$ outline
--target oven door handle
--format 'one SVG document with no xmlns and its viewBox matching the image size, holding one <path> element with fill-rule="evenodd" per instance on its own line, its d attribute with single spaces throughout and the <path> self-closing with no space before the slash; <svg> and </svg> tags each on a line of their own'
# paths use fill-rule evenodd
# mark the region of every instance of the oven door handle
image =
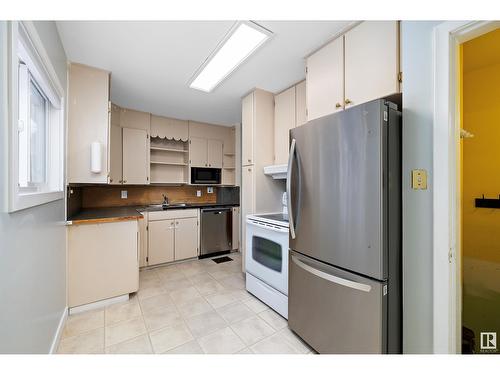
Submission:
<svg viewBox="0 0 500 375">
<path fill-rule="evenodd" d="M 278 227 L 273 225 L 269 225 L 261 224 L 255 221 L 248 219 L 245 221 L 249 224 L 268 230 L 281 233 L 287 233 L 289 232 L 287 228 L 280 228 Z"/>
</svg>

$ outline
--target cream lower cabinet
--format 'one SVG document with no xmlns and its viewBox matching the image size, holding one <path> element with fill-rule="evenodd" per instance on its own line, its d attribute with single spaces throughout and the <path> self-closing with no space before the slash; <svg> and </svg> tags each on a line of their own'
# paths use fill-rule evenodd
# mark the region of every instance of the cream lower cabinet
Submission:
<svg viewBox="0 0 500 375">
<path fill-rule="evenodd" d="M 148 217 L 148 212 L 140 212 L 143 216 L 143 218 L 138 220 L 139 238 L 139 267 L 143 267 L 147 265 L 147 261 L 148 239 L 147 231 Z"/>
<path fill-rule="evenodd" d="M 179 260 L 191 258 L 198 256 L 198 220 L 197 216 L 192 218 L 181 218 L 175 220 L 174 260 Z"/>
<path fill-rule="evenodd" d="M 68 227 L 68 307 L 74 307 L 134 292 L 139 289 L 139 243 L 140 239 L 137 220 L 92 224 L 76 224 Z"/>
<path fill-rule="evenodd" d="M 149 212 L 148 217 L 148 248 L 147 265 L 153 265 L 191 258 L 198 256 L 199 252 L 199 210 L 195 209 L 182 209 L 180 210 L 169 210 L 165 211 Z"/>
<path fill-rule="evenodd" d="M 150 221 L 148 225 L 148 265 L 154 265 L 174 261 L 174 251 L 175 219 L 167 219 L 169 220 Z"/>
</svg>

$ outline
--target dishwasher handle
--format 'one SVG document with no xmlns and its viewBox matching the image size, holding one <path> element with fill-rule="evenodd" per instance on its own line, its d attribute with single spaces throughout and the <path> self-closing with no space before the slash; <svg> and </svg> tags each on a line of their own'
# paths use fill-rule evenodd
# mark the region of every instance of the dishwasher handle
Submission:
<svg viewBox="0 0 500 375">
<path fill-rule="evenodd" d="M 230 207 L 224 207 L 220 208 L 204 208 L 200 211 L 202 211 L 202 213 L 207 212 L 214 212 L 218 214 L 220 214 L 223 212 L 228 212 L 232 211 L 232 208 Z"/>
</svg>

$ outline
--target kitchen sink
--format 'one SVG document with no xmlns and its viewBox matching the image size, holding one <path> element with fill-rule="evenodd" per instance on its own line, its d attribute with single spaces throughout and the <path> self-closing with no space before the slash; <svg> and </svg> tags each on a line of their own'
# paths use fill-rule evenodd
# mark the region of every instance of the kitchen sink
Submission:
<svg viewBox="0 0 500 375">
<path fill-rule="evenodd" d="M 188 205 L 185 203 L 174 203 L 165 205 L 159 204 L 152 204 L 148 206 L 148 208 L 153 209 L 165 209 L 174 208 L 185 207 Z"/>
</svg>

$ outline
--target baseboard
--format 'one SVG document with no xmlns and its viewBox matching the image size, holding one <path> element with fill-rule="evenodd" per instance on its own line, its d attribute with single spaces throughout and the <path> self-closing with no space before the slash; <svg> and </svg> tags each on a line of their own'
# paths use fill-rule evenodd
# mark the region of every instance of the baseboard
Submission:
<svg viewBox="0 0 500 375">
<path fill-rule="evenodd" d="M 66 306 L 62 314 L 55 334 L 50 349 L 49 354 L 53 354 L 56 353 L 62 334 L 68 315 L 68 309 Z"/>
<path fill-rule="evenodd" d="M 69 315 L 76 314 L 88 311 L 103 308 L 110 305 L 122 302 L 129 300 L 129 294 L 126 294 L 106 299 L 70 308 L 69 309 Z"/>
</svg>

